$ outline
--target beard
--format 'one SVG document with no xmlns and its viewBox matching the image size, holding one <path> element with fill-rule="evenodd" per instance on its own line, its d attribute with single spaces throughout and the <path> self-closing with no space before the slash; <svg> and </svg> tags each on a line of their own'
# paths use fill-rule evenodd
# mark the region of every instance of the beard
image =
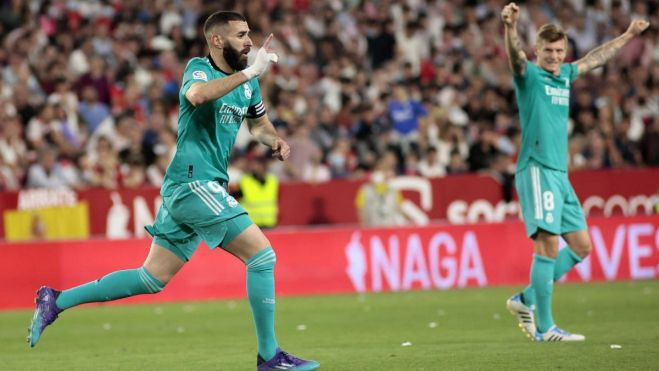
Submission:
<svg viewBox="0 0 659 371">
<path fill-rule="evenodd" d="M 245 69 L 247 65 L 247 58 L 242 58 L 243 54 L 239 51 L 230 45 L 226 45 L 223 49 L 223 56 L 228 65 L 235 70 L 238 71 Z"/>
</svg>

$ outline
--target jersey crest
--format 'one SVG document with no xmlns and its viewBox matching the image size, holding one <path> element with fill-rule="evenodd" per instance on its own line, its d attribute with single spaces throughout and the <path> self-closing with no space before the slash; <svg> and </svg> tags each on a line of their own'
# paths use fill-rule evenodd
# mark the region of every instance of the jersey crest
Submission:
<svg viewBox="0 0 659 371">
<path fill-rule="evenodd" d="M 252 91 L 248 83 L 244 83 L 243 86 L 245 96 L 247 99 L 251 99 L 252 95 Z"/>
</svg>

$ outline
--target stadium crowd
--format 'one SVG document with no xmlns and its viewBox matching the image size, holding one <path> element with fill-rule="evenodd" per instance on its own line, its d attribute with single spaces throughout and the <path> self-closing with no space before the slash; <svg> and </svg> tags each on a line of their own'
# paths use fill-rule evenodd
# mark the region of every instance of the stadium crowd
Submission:
<svg viewBox="0 0 659 371">
<path fill-rule="evenodd" d="M 283 181 L 319 182 L 339 178 L 359 178 L 373 170 L 380 157 L 394 158 L 387 162 L 396 173 L 432 177 L 485 170 L 506 178 L 512 174 L 520 136 L 512 79 L 505 54 L 500 11 L 507 1 L 487 1 L 285 0 L 239 1 L 168 0 L 16 0 L 0 1 L 0 191 L 34 187 L 122 187 L 159 186 L 175 149 L 180 81 L 187 59 L 207 54 L 200 24 L 209 14 L 220 9 L 236 9 L 248 17 L 253 42 L 252 57 L 268 33 L 273 32 L 280 61 L 260 80 L 267 108 L 281 136 L 289 142 L 293 154 L 288 162 L 271 161 L 268 169 Z M 642 37 L 634 39 L 608 66 L 574 82 L 571 98 L 570 169 L 575 170 L 659 165 L 659 6 L 656 2 L 621 0 L 530 1 L 523 2 L 520 29 L 528 55 L 533 55 L 531 42 L 538 26 L 551 21 L 562 25 L 569 33 L 569 62 L 580 58 L 591 49 L 625 31 L 632 17 L 645 17 L 653 25 Z M 251 140 L 243 127 L 229 171 L 235 182 L 251 161 L 269 155 Z"/>
</svg>

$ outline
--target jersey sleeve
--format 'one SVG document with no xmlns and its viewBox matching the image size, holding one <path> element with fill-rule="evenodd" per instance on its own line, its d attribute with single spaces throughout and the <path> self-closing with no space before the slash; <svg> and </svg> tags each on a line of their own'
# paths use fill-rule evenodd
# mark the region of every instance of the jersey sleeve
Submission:
<svg viewBox="0 0 659 371">
<path fill-rule="evenodd" d="M 195 58 L 190 61 L 186 67 L 184 72 L 181 90 L 180 89 L 180 93 L 183 97 L 191 85 L 196 82 L 208 82 L 209 78 L 211 75 L 211 67 L 203 59 L 199 58 Z"/>
<path fill-rule="evenodd" d="M 252 93 L 247 113 L 245 117 L 249 119 L 253 119 L 258 118 L 266 114 L 266 110 L 262 98 L 260 87 L 257 79 L 253 79 L 250 81 Z"/>
<path fill-rule="evenodd" d="M 521 88 L 537 74 L 537 66 L 533 63 L 531 61 L 527 61 L 527 66 L 526 71 L 524 75 L 518 75 L 513 72 L 513 80 L 516 86 L 520 87 Z"/>
</svg>

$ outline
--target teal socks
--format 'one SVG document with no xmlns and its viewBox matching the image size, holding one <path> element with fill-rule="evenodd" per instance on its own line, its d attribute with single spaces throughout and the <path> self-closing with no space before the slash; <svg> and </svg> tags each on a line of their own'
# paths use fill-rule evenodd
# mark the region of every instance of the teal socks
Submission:
<svg viewBox="0 0 659 371">
<path fill-rule="evenodd" d="M 278 346 L 274 329 L 275 304 L 274 266 L 276 261 L 276 257 L 272 248 L 268 247 L 255 255 L 246 262 L 247 270 L 247 292 L 248 298 L 252 311 L 256 330 L 258 346 L 258 351 L 263 359 L 268 360 L 272 358 L 275 354 Z"/>
<path fill-rule="evenodd" d="M 531 269 L 531 286 L 534 288 L 536 300 L 536 311 L 537 315 L 536 322 L 539 331 L 544 333 L 554 325 L 552 313 L 552 299 L 553 289 L 555 260 L 535 253 Z"/>
<path fill-rule="evenodd" d="M 124 270 L 111 273 L 97 280 L 66 290 L 61 292 L 56 301 L 56 305 L 63 310 L 84 303 L 106 301 L 119 299 L 140 294 L 147 294 L 160 292 L 164 287 L 162 283 L 154 277 L 143 267 L 138 269 Z"/>
<path fill-rule="evenodd" d="M 553 276 L 555 281 L 557 281 L 563 277 L 573 266 L 581 262 L 583 259 L 578 255 L 568 246 L 560 250 L 555 261 L 554 272 Z M 523 301 L 525 305 L 532 306 L 536 304 L 535 292 L 532 285 L 528 285 L 523 292 Z"/>
</svg>

